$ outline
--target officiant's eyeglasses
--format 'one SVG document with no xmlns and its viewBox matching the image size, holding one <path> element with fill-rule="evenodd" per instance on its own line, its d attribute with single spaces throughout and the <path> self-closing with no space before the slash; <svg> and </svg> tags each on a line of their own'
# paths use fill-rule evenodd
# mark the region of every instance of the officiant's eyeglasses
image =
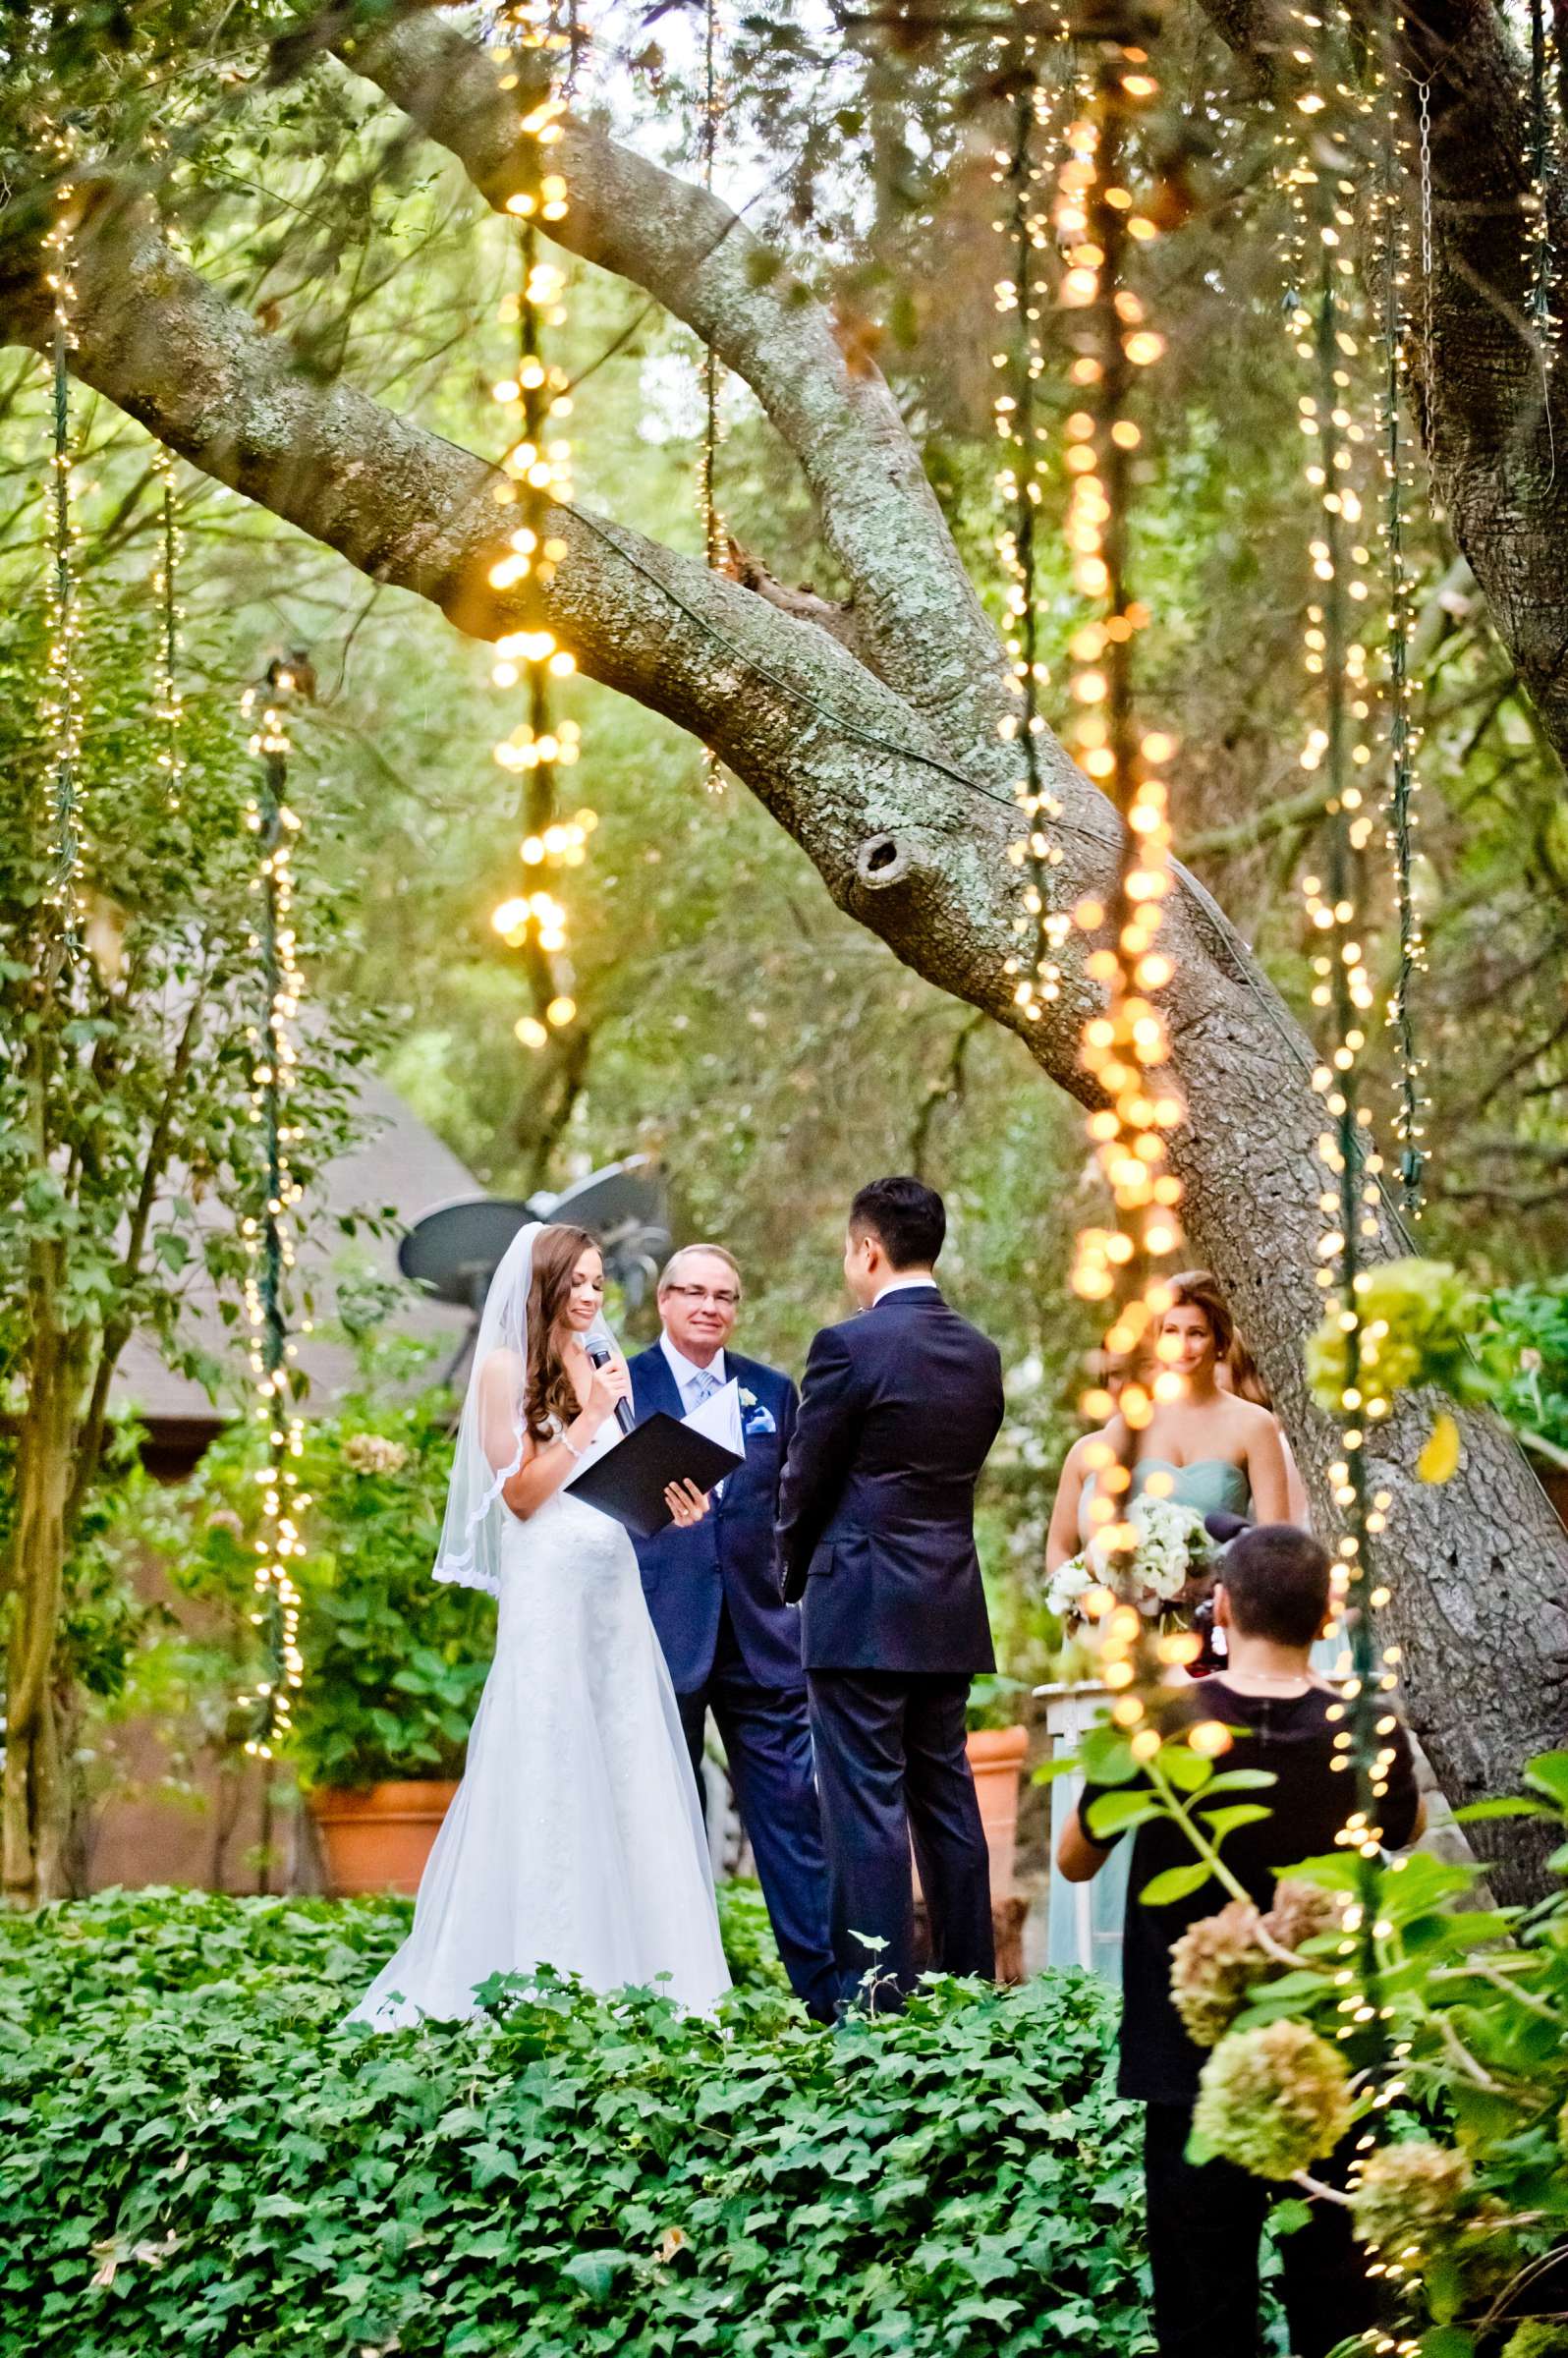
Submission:
<svg viewBox="0 0 1568 2358">
<path fill-rule="evenodd" d="M 719 1288 L 708 1288 L 700 1285 L 683 1283 L 667 1285 L 663 1290 L 692 1302 L 710 1301 L 717 1306 L 730 1309 L 738 1308 L 740 1296 L 737 1291 Z"/>
</svg>

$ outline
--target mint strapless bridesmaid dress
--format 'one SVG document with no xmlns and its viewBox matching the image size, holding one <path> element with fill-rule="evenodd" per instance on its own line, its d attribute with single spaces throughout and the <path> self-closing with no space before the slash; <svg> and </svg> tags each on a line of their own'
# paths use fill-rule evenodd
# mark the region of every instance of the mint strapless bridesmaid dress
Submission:
<svg viewBox="0 0 1568 2358">
<path fill-rule="evenodd" d="M 1131 1842 L 1124 1836 L 1091 1884 L 1068 1884 L 1054 1867 L 1055 1851 L 1070 1807 L 1077 1801 L 1081 1778 L 1060 1777 L 1052 1784 L 1051 1868 L 1047 1922 L 1047 1963 L 1051 1968 L 1087 1967 L 1115 1987 L 1120 1987 L 1122 1937 L 1130 1861 Z M 1150 1475 L 1159 1470 L 1173 1479 L 1163 1496 L 1202 1515 L 1222 1511 L 1250 1515 L 1252 1499 L 1247 1470 L 1221 1460 L 1199 1460 L 1181 1468 L 1154 1456 L 1141 1460 L 1132 1473 L 1131 1497 L 1144 1495 Z M 1085 1711 L 1085 1725 L 1096 1714 Z M 1085 1484 L 1086 1498 L 1093 1477 Z"/>
</svg>

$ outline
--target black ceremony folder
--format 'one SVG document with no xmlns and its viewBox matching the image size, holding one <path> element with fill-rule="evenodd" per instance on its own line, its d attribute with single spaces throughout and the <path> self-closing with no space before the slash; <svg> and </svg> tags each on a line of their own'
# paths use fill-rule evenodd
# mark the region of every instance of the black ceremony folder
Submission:
<svg viewBox="0 0 1568 2358">
<path fill-rule="evenodd" d="M 663 1494 L 668 1483 L 690 1480 L 706 1492 L 745 1462 L 744 1457 L 664 1412 L 655 1412 L 602 1455 L 576 1472 L 562 1489 L 617 1521 L 634 1536 L 648 1538 L 673 1521 Z"/>
</svg>

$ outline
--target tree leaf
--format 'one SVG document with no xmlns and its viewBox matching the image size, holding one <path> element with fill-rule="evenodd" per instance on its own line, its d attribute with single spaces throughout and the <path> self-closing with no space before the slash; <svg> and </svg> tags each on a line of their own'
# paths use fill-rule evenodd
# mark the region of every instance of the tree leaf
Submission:
<svg viewBox="0 0 1568 2358">
<path fill-rule="evenodd" d="M 1443 1411 L 1435 1417 L 1431 1432 L 1417 1460 L 1416 1471 L 1421 1482 L 1431 1485 L 1444 1484 L 1452 1478 L 1459 1465 L 1461 1445 L 1459 1427 L 1450 1413 Z"/>
</svg>

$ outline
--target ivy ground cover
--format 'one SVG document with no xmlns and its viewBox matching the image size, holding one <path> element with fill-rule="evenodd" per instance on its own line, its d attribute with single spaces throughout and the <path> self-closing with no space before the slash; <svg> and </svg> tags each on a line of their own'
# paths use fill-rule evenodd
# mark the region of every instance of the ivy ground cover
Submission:
<svg viewBox="0 0 1568 2358">
<path fill-rule="evenodd" d="M 141 2353 L 555 2358 L 652 2353 L 961 2353 L 967 2358 L 1148 2350 L 1141 2274 L 1136 2110 L 1111 2092 L 1111 2006 L 1080 1976 L 1046 1976 L 1016 1992 L 935 1984 L 900 2020 L 820 2033 L 780 1994 L 754 1894 L 728 1897 L 725 1934 L 741 1980 L 719 2024 L 683 2021 L 653 1993 L 604 2002 L 563 1984 L 523 1997 L 500 1985 L 482 2022 L 381 2037 L 344 2030 L 343 2015 L 408 1921 L 398 1904 L 237 1900 L 168 1893 L 106 1897 L 0 1925 L 0 2358 L 139 2358 Z"/>
</svg>

